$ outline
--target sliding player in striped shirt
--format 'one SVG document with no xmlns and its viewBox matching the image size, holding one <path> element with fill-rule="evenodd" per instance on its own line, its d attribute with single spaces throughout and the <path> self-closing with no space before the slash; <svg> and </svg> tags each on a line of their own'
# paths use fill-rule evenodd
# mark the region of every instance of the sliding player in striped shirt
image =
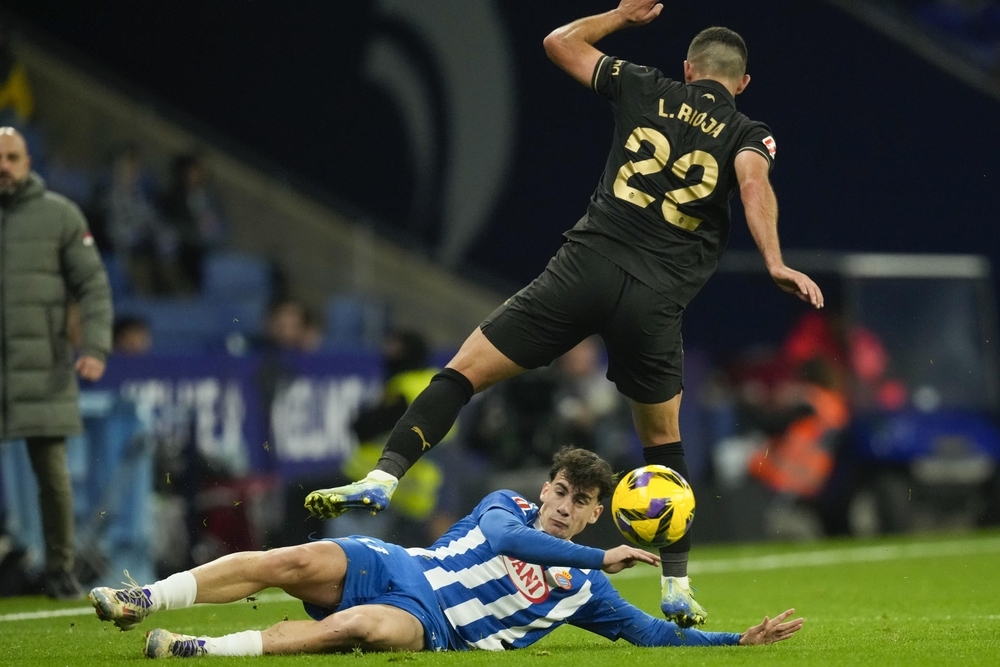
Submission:
<svg viewBox="0 0 1000 667">
<path fill-rule="evenodd" d="M 566 622 L 613 640 L 622 639 L 640 646 L 767 644 L 789 638 L 802 627 L 802 618 L 786 622 L 793 608 L 740 634 L 683 629 L 671 622 L 651 616 L 625 601 L 605 576 L 641 562 L 656 565 L 657 555 L 626 545 L 605 551 L 569 541 L 602 514 L 601 500 L 613 491 L 616 479 L 609 465 L 595 454 L 579 448 L 565 448 L 557 453 L 547 482 L 542 487 L 539 507 L 511 491 L 494 491 L 428 549 L 407 549 L 375 539 L 357 536 L 318 541 L 294 547 L 233 554 L 147 586 L 123 589 L 95 588 L 89 596 L 100 618 L 128 631 L 154 611 L 198 604 L 235 602 L 274 586 L 303 601 L 312 620 L 283 621 L 263 631 L 246 631 L 215 638 L 180 635 L 159 628 L 148 633 L 145 650 L 148 657 L 186 657 L 337 652 L 355 650 L 502 650 L 529 646 Z"/>
</svg>

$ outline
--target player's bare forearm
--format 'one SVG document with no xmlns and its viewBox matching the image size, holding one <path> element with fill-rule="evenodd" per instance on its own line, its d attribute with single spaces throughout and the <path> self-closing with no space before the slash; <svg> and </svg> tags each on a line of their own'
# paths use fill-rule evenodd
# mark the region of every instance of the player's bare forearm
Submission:
<svg viewBox="0 0 1000 667">
<path fill-rule="evenodd" d="M 543 42 L 548 57 L 561 68 L 582 84 L 590 88 L 592 75 L 597 62 L 604 54 L 593 46 L 608 35 L 624 28 L 647 24 L 658 16 L 663 5 L 652 0 L 622 0 L 618 8 L 602 14 L 585 17 L 560 27 L 550 33 Z"/>
<path fill-rule="evenodd" d="M 741 184 L 741 197 L 747 222 L 752 236 L 764 260 L 766 268 L 770 271 L 783 265 L 777 230 L 778 207 L 774 192 L 767 179 L 752 179 Z"/>
<path fill-rule="evenodd" d="M 768 272 L 779 288 L 818 308 L 824 307 L 824 300 L 821 290 L 807 275 L 787 267 L 782 259 L 777 229 L 778 208 L 775 194 L 768 178 L 768 163 L 764 157 L 752 151 L 744 151 L 737 155 L 735 165 L 744 211 L 751 234 L 764 260 Z"/>
</svg>

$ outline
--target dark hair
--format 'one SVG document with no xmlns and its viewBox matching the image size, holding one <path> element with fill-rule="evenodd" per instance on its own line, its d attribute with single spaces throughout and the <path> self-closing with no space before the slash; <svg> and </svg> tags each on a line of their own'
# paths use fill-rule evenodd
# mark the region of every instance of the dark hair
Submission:
<svg viewBox="0 0 1000 667">
<path fill-rule="evenodd" d="M 739 34 L 727 28 L 715 26 L 706 29 L 697 34 L 689 46 L 687 59 L 698 72 L 704 75 L 717 75 L 729 79 L 741 79 L 746 72 L 748 54 L 746 44 Z"/>
<path fill-rule="evenodd" d="M 555 453 L 552 466 L 549 473 L 549 481 L 554 480 L 558 473 L 562 472 L 567 481 L 574 487 L 578 489 L 597 489 L 597 496 L 599 501 L 609 496 L 613 492 L 618 480 L 610 465 L 596 454 L 588 450 L 569 446 L 564 446 Z"/>
</svg>

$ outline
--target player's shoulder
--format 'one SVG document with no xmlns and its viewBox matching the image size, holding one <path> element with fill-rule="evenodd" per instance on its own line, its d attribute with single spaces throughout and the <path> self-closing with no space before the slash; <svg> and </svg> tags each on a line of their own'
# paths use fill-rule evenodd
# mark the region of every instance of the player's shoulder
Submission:
<svg viewBox="0 0 1000 667">
<path fill-rule="evenodd" d="M 47 210 L 58 215 L 69 216 L 73 222 L 85 220 L 82 211 L 78 205 L 67 197 L 51 190 L 45 190 L 40 199 L 40 200 Z"/>
<path fill-rule="evenodd" d="M 503 489 L 489 493 L 480 503 L 480 508 L 483 511 L 492 507 L 500 507 L 511 511 L 516 514 L 520 514 L 526 517 L 538 509 L 537 507 L 517 492 L 507 489 Z"/>
<path fill-rule="evenodd" d="M 663 87 L 668 86 L 683 86 L 683 84 L 670 78 L 657 68 L 609 55 L 601 58 L 596 66 L 595 75 L 599 77 L 603 70 L 609 79 L 621 78 L 623 80 L 629 80 L 642 85 Z"/>
</svg>

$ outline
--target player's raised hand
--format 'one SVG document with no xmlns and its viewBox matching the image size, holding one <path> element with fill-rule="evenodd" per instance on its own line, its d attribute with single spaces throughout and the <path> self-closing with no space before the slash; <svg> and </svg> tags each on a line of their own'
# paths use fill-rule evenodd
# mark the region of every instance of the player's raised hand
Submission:
<svg viewBox="0 0 1000 667">
<path fill-rule="evenodd" d="M 639 26 L 647 24 L 656 18 L 661 12 L 663 8 L 663 4 L 654 0 L 621 0 L 617 11 L 633 26 Z"/>
<path fill-rule="evenodd" d="M 784 291 L 794 295 L 816 308 L 821 308 L 825 305 L 822 292 L 816 283 L 805 274 L 785 266 L 781 266 L 771 270 L 770 275 L 777 285 Z"/>
<path fill-rule="evenodd" d="M 643 562 L 652 565 L 658 565 L 661 559 L 656 555 L 638 548 L 626 545 L 622 545 L 605 551 L 602 569 L 605 573 L 612 574 L 634 566 L 637 562 Z"/>
<path fill-rule="evenodd" d="M 792 621 L 783 622 L 796 611 L 792 608 L 787 610 L 773 619 L 765 616 L 763 622 L 750 628 L 742 634 L 739 641 L 739 645 L 758 645 L 769 644 L 788 639 L 802 627 L 804 621 L 801 617 Z"/>
</svg>

